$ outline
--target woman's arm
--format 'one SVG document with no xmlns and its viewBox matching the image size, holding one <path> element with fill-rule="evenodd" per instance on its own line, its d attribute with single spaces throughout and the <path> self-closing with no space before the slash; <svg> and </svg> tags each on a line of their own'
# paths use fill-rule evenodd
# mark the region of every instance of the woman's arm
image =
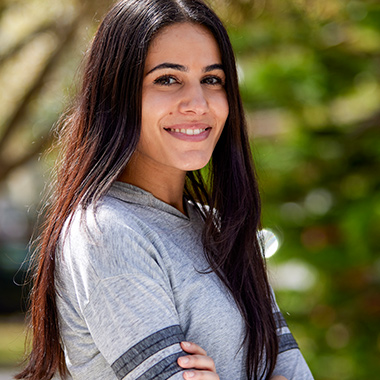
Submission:
<svg viewBox="0 0 380 380">
<path fill-rule="evenodd" d="M 181 342 L 181 347 L 183 350 L 192 355 L 185 356 L 181 356 L 177 361 L 180 366 L 185 369 L 192 369 L 184 372 L 183 376 L 186 380 L 190 379 L 215 380 L 219 380 L 219 376 L 217 375 L 215 366 L 214 362 L 212 358 L 208 357 L 206 351 L 196 344 L 191 342 Z M 276 375 L 271 378 L 271 380 L 289 380 L 282 375 Z"/>
<path fill-rule="evenodd" d="M 274 375 L 271 380 L 284 380 L 282 378 L 296 380 L 313 380 L 313 377 L 305 361 L 293 336 L 290 331 L 285 319 L 280 311 L 275 299 L 275 296 L 273 292 L 274 308 L 274 315 L 277 327 L 277 333 L 279 341 L 279 352 L 274 371 Z"/>
<path fill-rule="evenodd" d="M 185 338 L 181 329 L 169 282 L 163 268 L 164 264 L 154 245 L 143 236 L 131 228 L 124 227 L 122 218 L 118 214 L 99 207 L 96 221 L 91 221 L 89 212 L 86 220 L 82 223 L 80 214 L 74 218 L 69 232 L 66 237 L 61 251 L 63 258 L 57 264 L 57 280 L 59 296 L 57 302 L 60 320 L 61 335 L 70 372 L 73 378 L 123 378 L 136 378 L 143 376 L 147 379 L 153 379 L 160 373 L 162 378 L 183 379 L 182 370 L 177 363 L 177 358 L 185 354 L 179 345 Z"/>
</svg>

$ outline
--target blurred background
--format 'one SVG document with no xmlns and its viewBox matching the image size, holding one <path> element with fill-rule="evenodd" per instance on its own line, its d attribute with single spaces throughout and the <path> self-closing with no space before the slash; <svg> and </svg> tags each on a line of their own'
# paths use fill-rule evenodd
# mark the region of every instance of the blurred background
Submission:
<svg viewBox="0 0 380 380">
<path fill-rule="evenodd" d="M 213 0 L 211 4 L 227 25 L 237 56 L 241 89 L 249 123 L 249 129 L 262 190 L 264 212 L 262 225 L 274 234 L 277 240 L 268 256 L 269 271 L 278 302 L 317 380 L 356 380 L 377 377 L 380 372 L 380 47 L 380 2 L 376 0 L 347 1 L 341 0 Z M 50 131 L 75 90 L 75 79 L 87 47 L 103 14 L 111 4 L 111 0 L 0 0 L 0 325 L 0 368 L 15 368 L 23 353 L 25 303 L 27 292 L 21 288 L 27 267 L 28 247 L 45 187 L 49 180 L 55 152 L 46 153 L 54 138 Z"/>
</svg>

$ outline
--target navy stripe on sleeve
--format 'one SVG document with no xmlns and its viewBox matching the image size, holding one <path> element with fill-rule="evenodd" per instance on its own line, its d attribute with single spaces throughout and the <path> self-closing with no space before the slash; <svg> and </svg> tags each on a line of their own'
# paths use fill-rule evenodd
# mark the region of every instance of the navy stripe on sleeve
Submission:
<svg viewBox="0 0 380 380">
<path fill-rule="evenodd" d="M 285 319 L 282 313 L 280 312 L 276 312 L 275 314 L 274 312 L 274 317 L 276 324 L 277 329 L 284 328 L 282 327 L 287 327 L 287 324 Z"/>
<path fill-rule="evenodd" d="M 279 353 L 280 353 L 293 349 L 297 349 L 299 348 L 298 345 L 293 336 L 291 333 L 286 333 L 288 334 L 283 334 L 279 336 Z"/>
<path fill-rule="evenodd" d="M 122 379 L 147 359 L 161 350 L 184 340 L 184 336 L 179 325 L 175 325 L 163 329 L 147 337 L 132 347 L 115 361 L 111 366 L 118 379 Z M 176 362 L 176 359 L 171 355 L 150 369 L 152 370 L 156 367 L 157 374 L 166 370 L 168 363 Z M 177 373 L 181 368 L 175 363 Z M 145 374 L 141 376 L 141 380 L 144 379 Z M 168 372 L 172 371 L 169 367 Z M 168 362 L 164 362 L 167 358 Z"/>
<path fill-rule="evenodd" d="M 279 335 L 279 353 L 280 353 L 293 349 L 298 349 L 299 347 L 296 341 L 291 333 L 288 328 L 288 326 L 284 317 L 281 312 L 277 312 L 273 314 L 275 319 L 277 329 L 279 330 L 285 328 L 285 332 Z"/>
<path fill-rule="evenodd" d="M 152 379 L 157 380 L 165 380 L 169 378 L 174 375 L 174 374 L 183 370 L 177 363 L 178 358 L 184 354 L 181 353 L 178 353 L 171 355 L 164 359 L 159 362 L 137 379 L 138 380 L 148 380 Z"/>
</svg>

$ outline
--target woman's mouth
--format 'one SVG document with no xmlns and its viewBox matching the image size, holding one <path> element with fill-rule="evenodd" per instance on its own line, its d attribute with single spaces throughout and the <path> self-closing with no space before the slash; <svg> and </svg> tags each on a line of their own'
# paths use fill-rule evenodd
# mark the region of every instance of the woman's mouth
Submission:
<svg viewBox="0 0 380 380">
<path fill-rule="evenodd" d="M 210 128 L 194 129 L 188 129 L 170 128 L 166 128 L 167 131 L 170 132 L 180 133 L 188 135 L 198 135 L 204 132 Z"/>
<path fill-rule="evenodd" d="M 193 142 L 198 142 L 207 139 L 212 129 L 213 128 L 205 126 L 202 128 L 174 128 L 168 127 L 170 128 L 164 128 L 166 132 L 167 132 L 173 137 L 184 141 Z"/>
</svg>

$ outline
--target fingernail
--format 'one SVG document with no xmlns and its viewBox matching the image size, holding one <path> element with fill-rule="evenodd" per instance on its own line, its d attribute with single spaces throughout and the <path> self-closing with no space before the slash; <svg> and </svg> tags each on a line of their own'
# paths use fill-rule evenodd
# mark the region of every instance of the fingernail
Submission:
<svg viewBox="0 0 380 380">
<path fill-rule="evenodd" d="M 187 357 L 180 357 L 179 359 L 180 363 L 185 364 L 189 363 L 189 358 Z"/>
<path fill-rule="evenodd" d="M 191 371 L 186 371 L 188 372 L 185 372 L 187 378 L 191 378 L 195 376 L 195 372 Z"/>
<path fill-rule="evenodd" d="M 192 345 L 188 342 L 184 341 L 183 343 L 182 341 L 182 345 L 185 347 L 189 347 Z"/>
</svg>

